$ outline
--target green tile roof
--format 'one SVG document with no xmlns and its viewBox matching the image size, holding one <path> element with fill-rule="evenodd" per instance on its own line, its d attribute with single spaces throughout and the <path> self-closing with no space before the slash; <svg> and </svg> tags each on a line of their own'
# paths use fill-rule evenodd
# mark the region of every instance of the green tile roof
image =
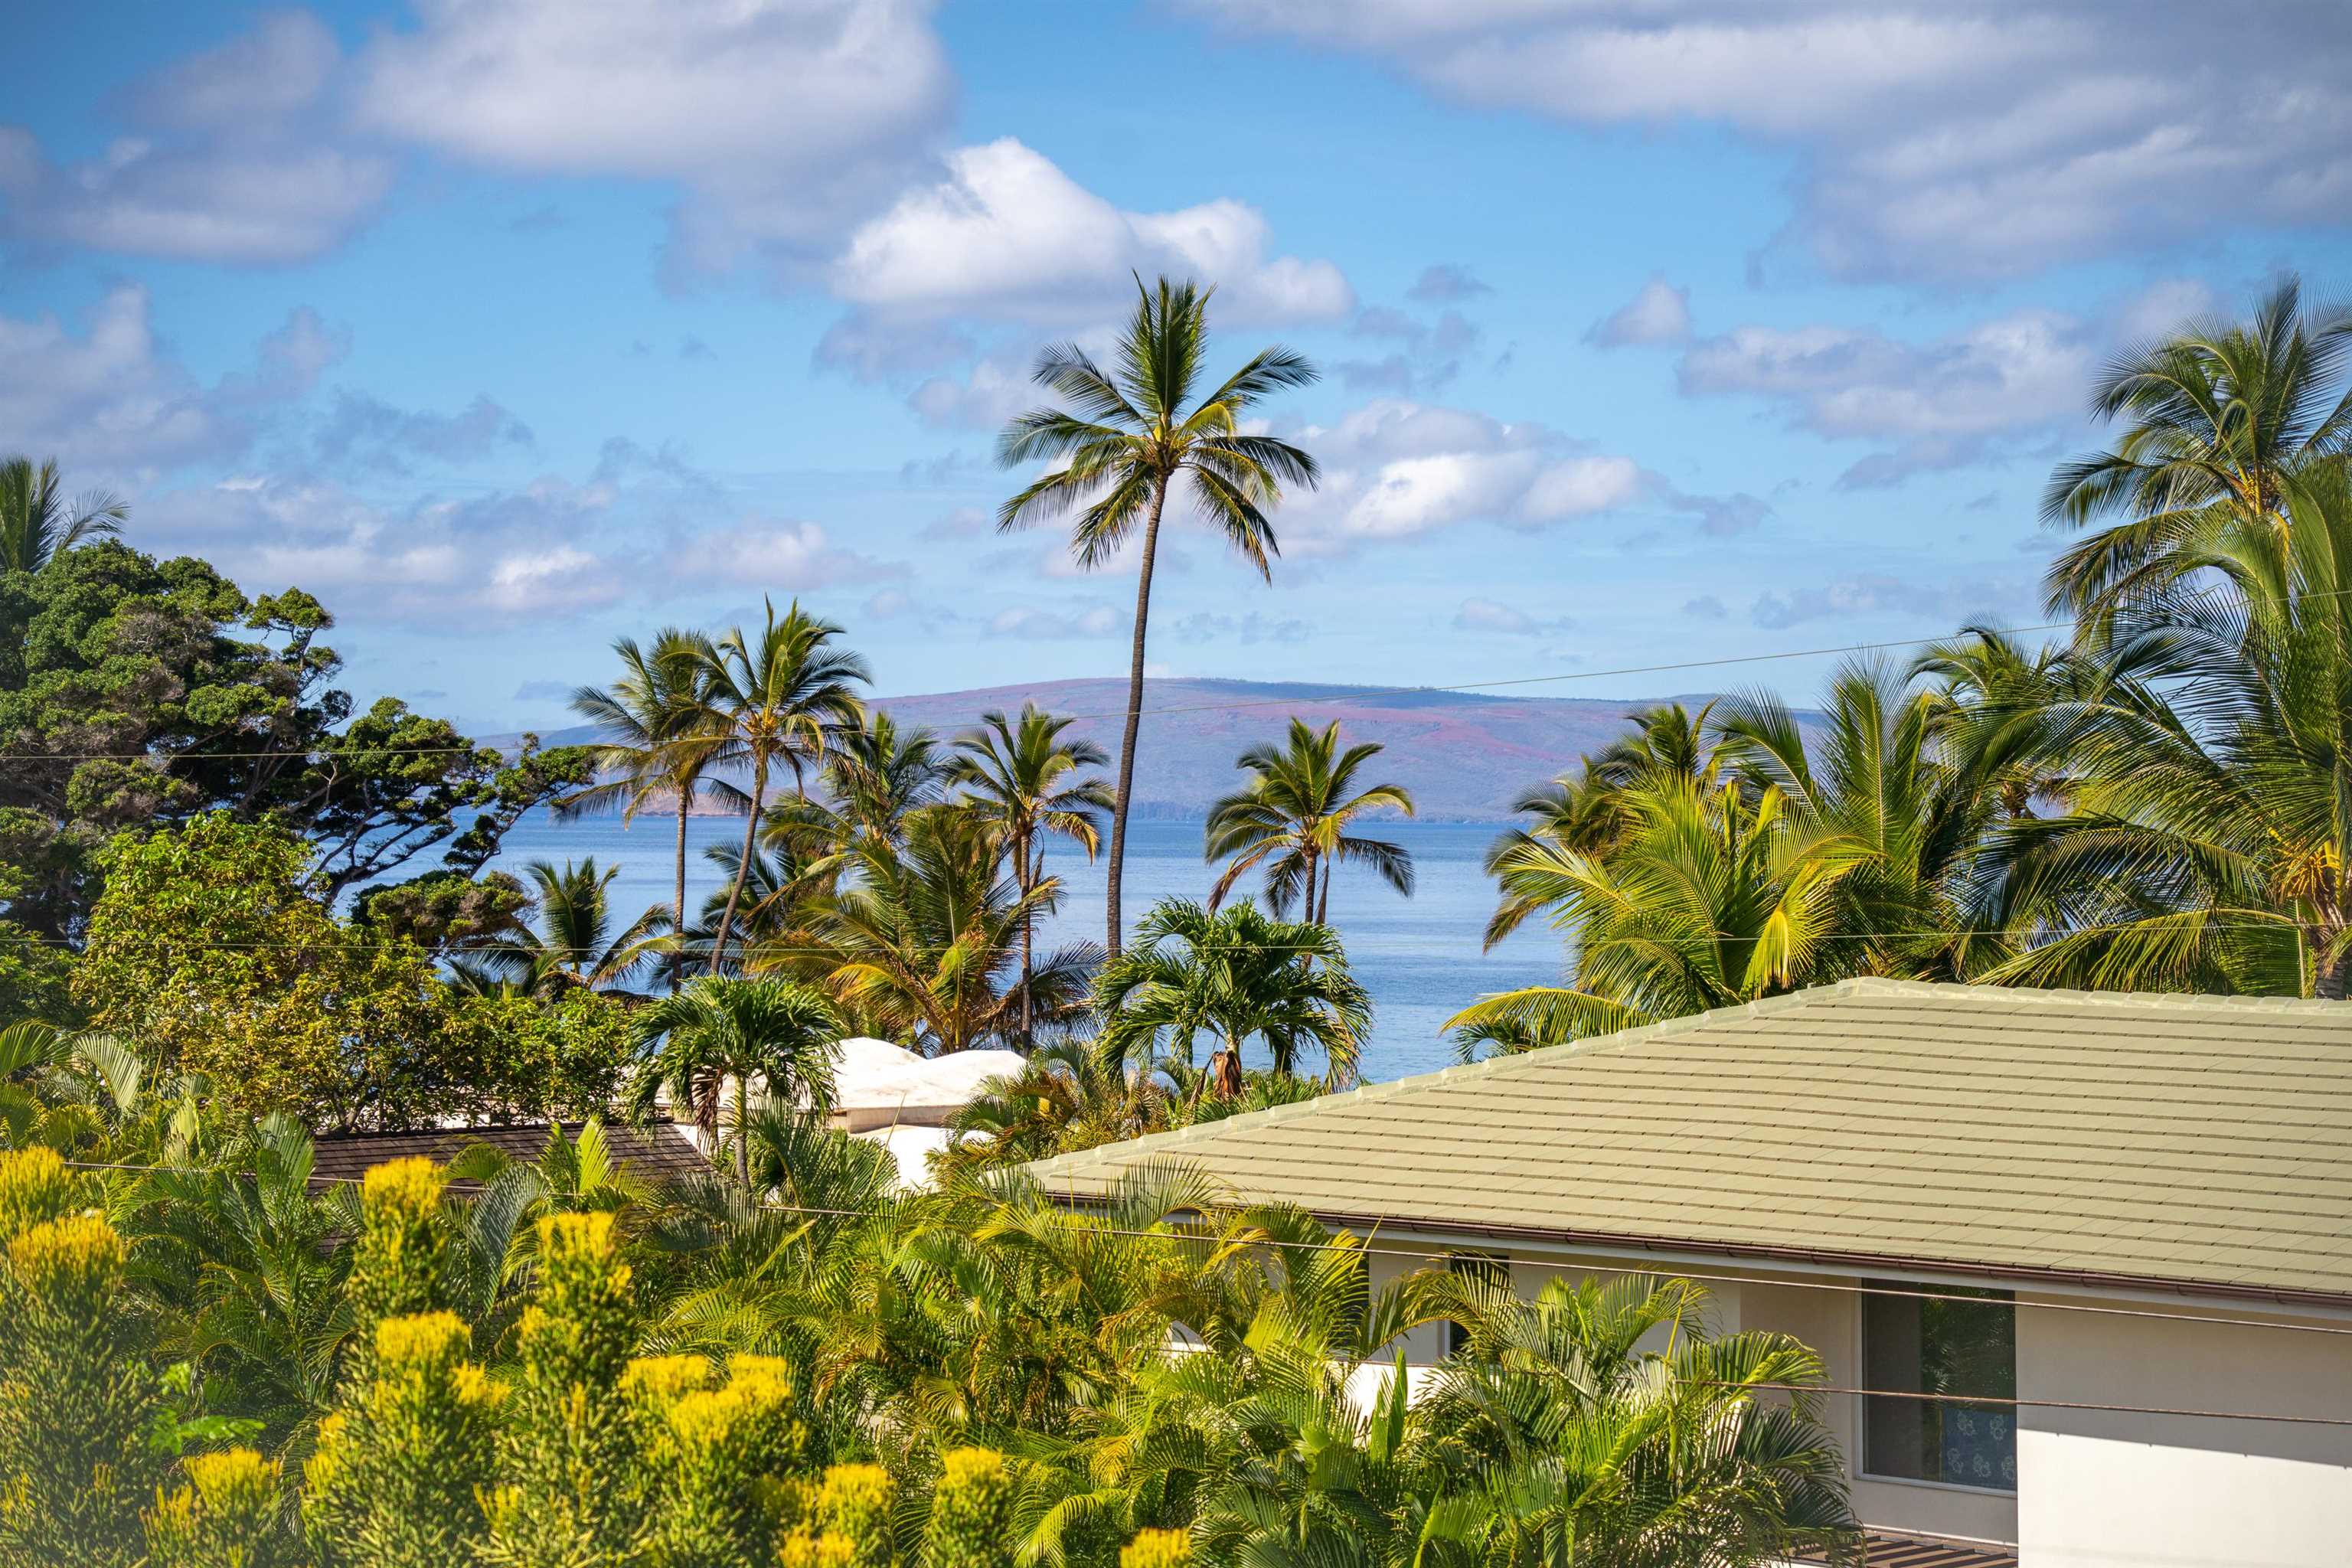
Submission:
<svg viewBox="0 0 2352 1568">
<path fill-rule="evenodd" d="M 1030 1167 L 1050 1192 L 1075 1201 L 1099 1194 L 1139 1162 L 1194 1162 L 1243 1199 L 1288 1201 L 1345 1224 L 1598 1244 L 1633 1243 L 1740 1256 L 1835 1258 L 2015 1277 L 2078 1276 L 2223 1293 L 2352 1300 L 2352 1003 L 2088 994 L 1857 980 L 1568 1046 L 1467 1066 L 1045 1161 Z"/>
</svg>

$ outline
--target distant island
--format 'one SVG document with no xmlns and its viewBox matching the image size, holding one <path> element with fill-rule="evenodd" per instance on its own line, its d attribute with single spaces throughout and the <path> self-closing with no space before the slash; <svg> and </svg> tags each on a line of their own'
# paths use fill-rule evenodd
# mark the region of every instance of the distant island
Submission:
<svg viewBox="0 0 2352 1568">
<path fill-rule="evenodd" d="M 1148 681 L 1135 815 L 1194 819 L 1238 782 L 1234 761 L 1245 746 L 1278 736 L 1292 714 L 1316 725 L 1341 720 L 1345 738 L 1384 744 L 1374 773 L 1412 791 L 1424 821 L 1497 822 L 1509 819 L 1514 798 L 1535 783 L 1572 767 L 1581 754 L 1599 751 L 1624 732 L 1627 714 L 1658 702 L 1678 700 L 1696 708 L 1712 699 L 1706 693 L 1659 698 L 1562 699 L 1346 685 L 1175 678 Z M 1126 699 L 1125 680 L 1109 678 L 1034 682 L 941 693 L 878 698 L 872 703 L 906 724 L 926 725 L 950 736 L 991 709 L 1016 712 L 1024 700 L 1080 719 L 1073 728 L 1116 756 Z M 592 727 L 574 726 L 539 733 L 546 745 L 581 743 L 597 739 Z M 510 746 L 519 738 L 486 736 L 486 743 Z"/>
</svg>

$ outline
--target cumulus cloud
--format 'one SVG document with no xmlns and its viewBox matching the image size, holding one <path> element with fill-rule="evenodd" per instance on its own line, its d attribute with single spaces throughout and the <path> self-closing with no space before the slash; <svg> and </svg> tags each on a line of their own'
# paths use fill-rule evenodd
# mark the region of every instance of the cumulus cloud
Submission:
<svg viewBox="0 0 2352 1568">
<path fill-rule="evenodd" d="M 1727 618 L 1728 610 L 1720 598 L 1712 595 L 1694 596 L 1682 605 L 1682 614 L 1694 618 L 1718 621 Z"/>
<path fill-rule="evenodd" d="M 1265 642 L 1294 643 L 1305 640 L 1313 629 L 1305 620 L 1293 617 L 1273 617 L 1253 611 L 1240 616 L 1213 612 L 1196 612 L 1167 623 L 1166 630 L 1179 640 L 1189 643 L 1231 642 L 1248 646 Z"/>
<path fill-rule="evenodd" d="M 1433 321 L 1425 321 L 1390 307 L 1373 307 L 1360 311 L 1349 328 L 1353 336 L 1398 343 L 1398 350 L 1377 360 L 1344 359 L 1334 366 L 1341 381 L 1350 391 L 1376 391 L 1408 396 L 1417 391 L 1433 391 L 1452 381 L 1459 373 L 1462 356 L 1476 347 L 1483 334 L 1480 329 L 1454 310 L 1444 310 Z"/>
<path fill-rule="evenodd" d="M 1848 489 L 1890 483 L 1924 469 L 1957 466 L 1981 458 L 1992 438 L 2048 430 L 2075 416 L 2097 357 L 2096 334 L 2079 320 L 2054 312 L 2025 310 L 1996 318 L 1926 344 L 1904 343 L 1875 329 L 1822 324 L 1789 329 L 1748 325 L 1692 344 L 1678 362 L 1678 384 L 1687 395 L 1748 395 L 1785 407 L 1792 423 L 1823 437 L 1893 442 L 1893 449 L 1860 460 L 1840 480 Z"/>
<path fill-rule="evenodd" d="M 453 414 L 403 410 L 368 394 L 343 389 L 312 437 L 317 460 L 329 465 L 395 473 L 408 473 L 414 458 L 453 464 L 479 460 L 507 447 L 528 448 L 534 444 L 533 433 L 519 417 L 486 395 L 478 395 L 467 406 Z"/>
<path fill-rule="evenodd" d="M 1569 616 L 1541 618 L 1494 599 L 1475 596 L 1463 601 L 1453 620 L 1454 629 L 1529 637 L 1559 635 L 1571 629 L 1574 624 Z"/>
<path fill-rule="evenodd" d="M 0 319 L 0 426 L 16 447 L 58 457 L 67 467 L 129 474 L 165 469 L 195 460 L 234 458 L 252 443 L 259 417 L 272 407 L 307 395 L 321 372 L 341 356 L 348 344 L 308 310 L 293 310 L 285 324 L 257 342 L 253 365 L 206 386 L 158 346 L 146 289 L 123 283 L 109 290 L 88 313 L 79 331 L 54 314 Z"/>
<path fill-rule="evenodd" d="M 984 636 L 995 638 L 1053 639 L 1106 638 L 1128 635 L 1129 621 L 1123 614 L 1105 605 L 1087 607 L 1052 607 L 1026 605 L 1006 608 L 989 617 L 983 626 Z"/>
<path fill-rule="evenodd" d="M 660 572 L 675 584 L 754 587 L 765 592 L 801 593 L 841 584 L 898 575 L 904 570 L 833 545 L 825 530 L 815 522 L 754 520 L 728 528 L 681 537 L 661 557 Z"/>
<path fill-rule="evenodd" d="M 1630 457 L 1593 453 L 1538 424 L 1507 423 L 1479 413 L 1382 398 L 1349 413 L 1331 426 L 1308 426 L 1297 437 L 1324 465 L 1322 486 L 1287 498 L 1277 521 L 1286 556 L 1336 555 L 1378 541 L 1407 538 L 1465 522 L 1490 521 L 1528 530 L 1625 507 L 1645 494 L 1645 476 Z"/>
<path fill-rule="evenodd" d="M 2133 0 L 1798 0 L 1765 7 L 1734 0 L 1183 0 L 1192 10 L 1237 28 L 1286 36 L 1383 59 L 1455 101 L 1531 111 L 1586 126 L 1718 124 L 1801 156 L 1804 168 L 1792 237 L 1832 270 L 1850 276 L 1978 279 L 2007 276 L 2132 245 L 2186 239 L 2246 225 L 2338 222 L 2352 198 L 2352 35 L 2336 5 L 2253 0 L 2231 7 L 2148 6 Z"/>
<path fill-rule="evenodd" d="M 827 272 L 835 294 L 879 316 L 924 319 L 962 314 L 1048 323 L 1090 320 L 1124 304 L 1129 271 L 1171 274 L 1216 282 L 1225 321 L 1336 320 L 1354 307 L 1353 294 L 1340 270 L 1329 261 L 1268 255 L 1270 232 L 1262 214 L 1237 201 L 1219 200 L 1169 213 L 1124 211 L 1074 182 L 1049 160 L 1015 139 L 1006 138 L 949 153 L 945 179 L 905 192 L 889 210 L 859 227 Z"/>
<path fill-rule="evenodd" d="M 793 266 L 816 259 L 883 193 L 909 178 L 929 137 L 944 125 L 952 105 L 952 74 L 925 0 L 678 0 L 656 7 L 572 5 L 566 0 L 415 0 L 415 29 L 379 34 L 362 58 L 357 114 L 365 127 L 487 166 L 523 172 L 678 180 L 689 193 L 675 214 L 670 261 L 685 273 L 730 268 L 755 252 Z"/>
<path fill-rule="evenodd" d="M 1683 342 L 1692 334 L 1687 289 L 1671 285 L 1661 277 L 1654 277 L 1626 303 L 1594 323 L 1585 335 L 1585 341 L 1604 348 Z"/>
<path fill-rule="evenodd" d="M 306 11 L 278 11 L 262 16 L 251 31 L 136 82 L 121 96 L 136 118 L 135 132 L 114 138 L 97 157 L 58 163 L 22 128 L 0 127 L 0 197 L 5 197 L 5 233 L 22 242 L 176 258 L 248 263 L 281 263 L 308 259 L 334 247 L 373 216 L 393 185 L 394 160 L 333 136 L 327 106 L 342 62 L 331 31 Z"/>
<path fill-rule="evenodd" d="M 1425 267 L 1415 282 L 1407 291 L 1407 298 L 1424 303 L 1453 302 L 1492 292 L 1492 288 L 1475 278 L 1468 268 L 1457 264 L 1441 263 Z"/>
<path fill-rule="evenodd" d="M 1759 628 L 1781 629 L 1813 620 L 1865 618 L 1895 615 L 1916 616 L 1926 623 L 1947 624 L 1955 616 L 1981 616 L 1990 620 L 2018 604 L 2021 592 L 2012 585 L 1990 583 L 1911 583 L 1883 574 L 1864 574 L 1838 581 L 1759 595 L 1750 605 L 1750 618 Z"/>
</svg>

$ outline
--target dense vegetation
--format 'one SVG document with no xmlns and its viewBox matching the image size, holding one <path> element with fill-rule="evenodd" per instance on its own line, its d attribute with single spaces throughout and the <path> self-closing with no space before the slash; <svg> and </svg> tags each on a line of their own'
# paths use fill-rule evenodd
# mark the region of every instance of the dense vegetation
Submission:
<svg viewBox="0 0 2352 1568">
<path fill-rule="evenodd" d="M 1363 1241 L 1160 1171 L 1086 1215 L 1057 1209 L 1013 1167 L 1039 1156 L 1293 1101 L 1352 1081 L 1372 1016 L 1332 921 L 1334 869 L 1361 867 L 1409 895 L 1412 864 L 1364 820 L 1413 803 L 1372 774 L 1380 751 L 1301 721 L 1245 753 L 1205 833 L 1202 899 L 1166 900 L 1097 944 L 1041 942 L 1077 858 L 1118 859 L 1137 724 L 1151 545 L 1174 492 L 1265 571 L 1282 485 L 1314 482 L 1309 455 L 1246 432 L 1244 411 L 1313 372 L 1276 349 L 1202 394 L 1205 294 L 1146 289 L 1115 370 L 1056 349 L 1039 375 L 1066 403 L 1015 423 L 1004 456 L 1066 459 L 1006 505 L 1007 527 L 1067 510 L 1086 564 L 1140 537 L 1135 690 L 1119 765 L 1034 708 L 943 737 L 871 709 L 842 629 L 795 602 L 753 626 L 620 641 L 617 676 L 576 696 L 604 744 L 503 756 L 389 698 L 362 711 L 337 688 L 328 612 L 297 588 L 253 600 L 203 562 L 141 554 L 111 498 L 67 502 L 51 468 L 0 469 L 0 1564 L 972 1564 L 1741 1563 L 1849 1539 L 1840 1460 L 1816 1415 L 1812 1354 L 1769 1335 L 1710 1336 L 1699 1291 L 1668 1280 L 1554 1287 L 1532 1302 L 1443 1268 L 1375 1278 Z M 2080 531 L 2048 583 L 2074 633 L 2038 649 L 1988 628 L 1837 673 L 1815 722 L 1763 692 L 1640 712 L 1624 740 L 1526 798 L 1528 821 L 1495 846 L 1496 936 L 1541 917 L 1569 945 L 1566 983 L 1475 1001 L 1456 1021 L 1464 1050 L 1524 1048 L 1852 975 L 2344 997 L 2352 983 L 2352 496 L 2347 315 L 2305 310 L 2290 283 L 2242 323 L 2200 323 L 2118 363 L 2096 391 L 2119 439 L 2053 481 L 2049 519 Z M 887 1153 L 829 1129 L 834 1042 L 854 1032 L 936 1053 L 1010 1046 L 1026 1061 L 965 1108 L 928 1191 L 897 1192 Z M 523 811 L 676 816 L 670 900 L 625 910 L 594 860 L 488 868 Z M 379 1167 L 361 1192 L 311 1180 L 316 1136 L 549 1117 L 587 1124 L 522 1163 L 489 1152 Z M 698 1126 L 718 1159 L 699 1181 L 657 1189 L 615 1165 L 598 1119 L 669 1115 Z M 710 898 L 688 909 L 688 813 L 707 803 L 742 812 Z M 1464 1346 L 1407 1400 L 1398 1337 L 1444 1320 Z"/>
</svg>

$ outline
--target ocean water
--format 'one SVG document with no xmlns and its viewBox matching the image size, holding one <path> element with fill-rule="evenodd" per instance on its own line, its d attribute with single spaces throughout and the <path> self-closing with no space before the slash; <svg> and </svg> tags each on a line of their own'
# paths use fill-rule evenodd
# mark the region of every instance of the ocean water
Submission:
<svg viewBox="0 0 2352 1568">
<path fill-rule="evenodd" d="M 1442 1023 L 1481 994 L 1558 980 L 1561 952 L 1556 934 L 1539 925 L 1525 928 L 1490 952 L 1481 952 L 1482 929 L 1494 906 L 1494 887 L 1479 867 L 1481 854 L 1496 831 L 1492 826 L 1381 821 L 1372 832 L 1412 849 L 1418 876 L 1412 897 L 1400 897 L 1369 871 L 1342 867 L 1333 887 L 1330 910 L 1356 973 L 1372 995 L 1376 1017 L 1361 1068 L 1366 1080 L 1384 1080 L 1449 1065 L 1455 1059 Z M 541 810 L 528 815 L 508 834 L 497 866 L 518 872 L 526 861 L 594 858 L 621 869 L 611 887 L 614 909 L 625 915 L 670 899 L 676 819 L 641 819 L 625 829 L 615 817 L 559 823 Z M 1201 823 L 1140 819 L 1130 824 L 1122 906 L 1130 922 L 1164 895 L 1205 899 L 1216 873 L 1201 857 Z M 1101 866 L 1055 846 L 1047 864 L 1068 886 L 1062 911 L 1040 934 L 1040 942 L 1101 938 L 1105 899 Z M 740 818 L 696 817 L 688 822 L 688 905 L 696 909 L 721 876 L 699 853 L 707 844 L 740 845 L 744 825 Z"/>
</svg>

